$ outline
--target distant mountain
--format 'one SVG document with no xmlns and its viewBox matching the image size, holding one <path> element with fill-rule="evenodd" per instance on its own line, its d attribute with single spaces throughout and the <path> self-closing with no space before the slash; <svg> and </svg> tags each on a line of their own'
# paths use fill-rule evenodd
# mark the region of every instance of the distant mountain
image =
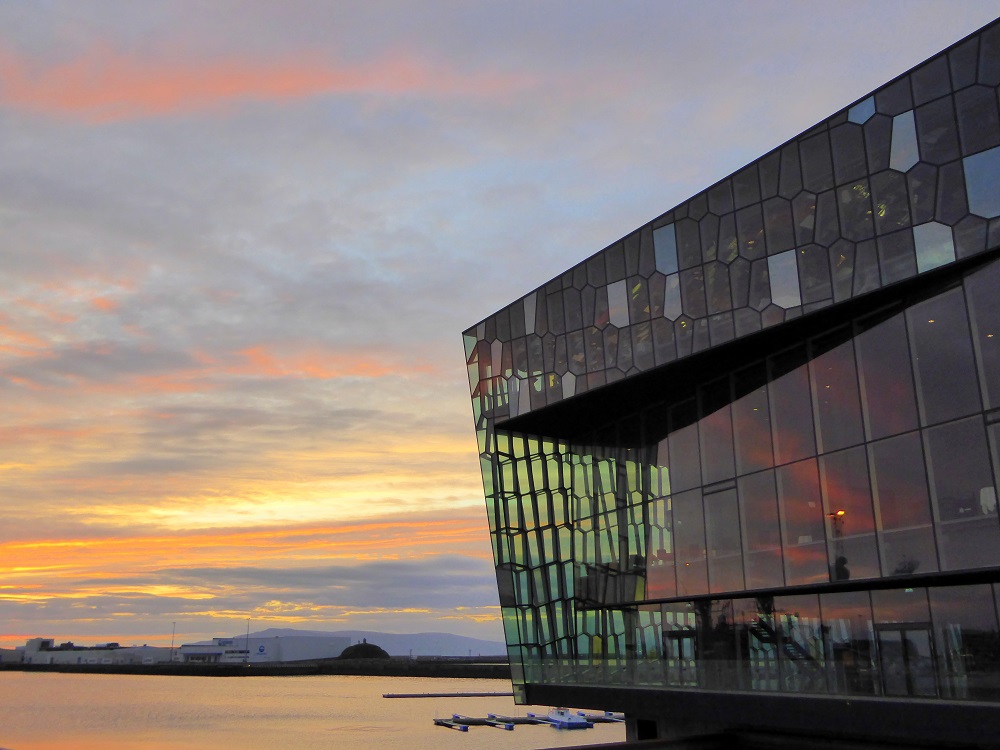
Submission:
<svg viewBox="0 0 1000 750">
<path fill-rule="evenodd" d="M 393 656 L 491 656 L 506 655 L 506 645 L 502 642 L 485 640 L 440 632 L 426 633 L 402 634 L 357 630 L 331 631 L 304 630 L 292 628 L 270 628 L 251 633 L 251 637 L 349 637 L 352 644 L 366 640 L 379 646 Z M 243 633 L 232 637 L 242 638 L 247 635 Z"/>
</svg>

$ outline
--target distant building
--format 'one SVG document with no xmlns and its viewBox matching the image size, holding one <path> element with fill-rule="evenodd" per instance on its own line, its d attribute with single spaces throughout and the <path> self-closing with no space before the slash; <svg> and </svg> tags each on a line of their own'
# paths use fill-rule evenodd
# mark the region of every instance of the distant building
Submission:
<svg viewBox="0 0 1000 750">
<path fill-rule="evenodd" d="M 170 662 L 171 649 L 163 647 L 139 646 L 123 647 L 116 643 L 103 644 L 90 647 L 80 646 L 67 642 L 57 645 L 53 639 L 41 638 L 33 638 L 28 641 L 23 649 L 21 661 L 26 664 L 97 665 L 149 665 Z"/>
<path fill-rule="evenodd" d="M 264 637 L 250 636 L 249 638 L 241 637 L 214 638 L 211 643 L 183 644 L 179 649 L 179 660 L 184 663 L 222 664 L 290 662 L 338 657 L 352 642 L 349 637 L 326 637 L 316 636 Z"/>
<path fill-rule="evenodd" d="M 741 728 L 943 745 L 1000 746 L 1000 522 L 997 511 L 1000 429 L 1000 22 L 994 22 L 655 219 L 466 331 L 464 339 L 503 620 L 518 702 L 626 711 L 630 739 L 665 738 Z M 806 96 L 822 82 L 802 81 L 802 90 L 781 96 Z"/>
</svg>

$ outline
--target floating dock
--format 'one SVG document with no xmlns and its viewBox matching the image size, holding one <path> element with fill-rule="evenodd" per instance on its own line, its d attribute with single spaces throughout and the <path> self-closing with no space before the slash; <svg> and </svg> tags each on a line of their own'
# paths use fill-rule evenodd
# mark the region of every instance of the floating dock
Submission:
<svg viewBox="0 0 1000 750">
<path fill-rule="evenodd" d="M 468 731 L 469 726 L 487 726 L 512 731 L 516 725 L 547 725 L 559 728 L 561 724 L 546 715 L 530 713 L 522 717 L 514 717 L 491 713 L 484 717 L 472 717 L 454 713 L 450 719 L 434 718 L 434 724 L 459 731 Z M 600 723 L 620 723 L 625 721 L 624 715 L 611 712 L 589 714 L 579 710 L 575 715 L 580 717 L 587 722 L 587 728 Z"/>
</svg>

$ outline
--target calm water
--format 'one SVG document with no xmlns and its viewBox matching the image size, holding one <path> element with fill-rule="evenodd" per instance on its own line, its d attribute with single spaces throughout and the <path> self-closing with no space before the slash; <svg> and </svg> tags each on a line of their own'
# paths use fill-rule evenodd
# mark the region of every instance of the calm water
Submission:
<svg viewBox="0 0 1000 750">
<path fill-rule="evenodd" d="M 543 726 L 519 726 L 512 732 L 486 727 L 471 727 L 468 734 L 433 726 L 433 718 L 454 713 L 484 717 L 489 712 L 520 715 L 540 709 L 514 705 L 511 698 L 382 699 L 383 692 L 502 692 L 511 690 L 507 681 L 333 676 L 235 678 L 51 674 L 0 672 L 0 747 L 9 750 L 117 750 L 128 747 L 143 750 L 245 750 L 370 748 L 380 750 L 439 750 L 485 748 L 525 750 L 624 740 L 622 725 L 598 725 L 592 730 L 566 732 Z"/>
</svg>

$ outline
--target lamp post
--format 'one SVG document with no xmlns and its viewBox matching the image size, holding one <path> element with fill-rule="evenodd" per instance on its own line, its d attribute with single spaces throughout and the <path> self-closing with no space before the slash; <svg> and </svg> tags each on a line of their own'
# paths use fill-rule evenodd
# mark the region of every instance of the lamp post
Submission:
<svg viewBox="0 0 1000 750">
<path fill-rule="evenodd" d="M 826 514 L 831 523 L 832 536 L 834 540 L 835 562 L 832 573 L 833 580 L 846 580 L 849 576 L 849 572 L 847 568 L 847 560 L 844 555 L 842 535 L 846 512 L 843 508 L 827 514 Z"/>
<path fill-rule="evenodd" d="M 250 661 L 249 638 L 251 618 L 247 617 L 247 621 L 246 638 L 245 642 L 246 654 L 246 666 L 249 666 Z"/>
</svg>

